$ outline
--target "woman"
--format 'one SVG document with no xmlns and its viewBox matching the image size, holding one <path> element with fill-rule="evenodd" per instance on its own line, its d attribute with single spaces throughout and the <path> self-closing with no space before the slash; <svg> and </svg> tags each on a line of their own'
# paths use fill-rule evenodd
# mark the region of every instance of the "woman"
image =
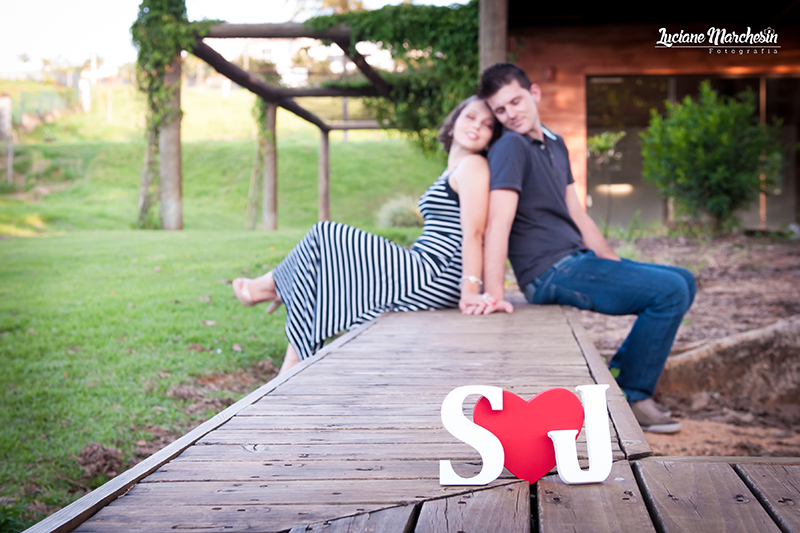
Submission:
<svg viewBox="0 0 800 533">
<path fill-rule="evenodd" d="M 342 224 L 327 222 L 318 223 L 274 270 L 256 279 L 237 278 L 233 283 L 234 293 L 243 305 L 249 306 L 268 301 L 273 302 L 270 311 L 283 301 L 287 308 L 286 332 L 289 342 L 281 373 L 318 351 L 326 339 L 345 329 L 350 329 L 387 311 L 414 311 L 458 306 L 464 314 L 486 314 L 496 311 L 513 312 L 509 302 L 495 300 L 480 291 L 483 260 L 483 236 L 488 211 L 489 167 L 483 155 L 489 145 L 499 135 L 499 127 L 487 105 L 476 97 L 470 97 L 453 110 L 440 131 L 439 139 L 448 153 L 448 168 L 421 197 L 419 205 L 425 220 L 423 233 L 410 250 L 382 238 Z"/>
</svg>

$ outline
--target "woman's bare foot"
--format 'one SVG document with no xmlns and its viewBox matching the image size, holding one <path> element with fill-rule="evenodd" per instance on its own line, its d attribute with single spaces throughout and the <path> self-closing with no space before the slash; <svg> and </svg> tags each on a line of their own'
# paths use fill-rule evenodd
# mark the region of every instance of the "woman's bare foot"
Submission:
<svg viewBox="0 0 800 533">
<path fill-rule="evenodd" d="M 299 356 L 293 346 L 289 342 L 287 349 L 285 357 L 282 365 L 277 375 L 279 375 L 285 372 L 300 362 Z"/>
<path fill-rule="evenodd" d="M 252 306 L 256 304 L 253 300 L 249 289 L 249 285 L 253 280 L 245 278 L 236 278 L 232 283 L 232 287 L 235 295 L 242 305 L 247 306 Z"/>
<path fill-rule="evenodd" d="M 281 300 L 277 292 L 277 288 L 271 271 L 265 275 L 255 279 L 239 278 L 235 279 L 232 283 L 234 293 L 241 303 L 245 306 L 252 306 L 267 301 L 279 304 Z M 278 305 L 270 306 L 270 312 L 274 310 Z"/>
</svg>

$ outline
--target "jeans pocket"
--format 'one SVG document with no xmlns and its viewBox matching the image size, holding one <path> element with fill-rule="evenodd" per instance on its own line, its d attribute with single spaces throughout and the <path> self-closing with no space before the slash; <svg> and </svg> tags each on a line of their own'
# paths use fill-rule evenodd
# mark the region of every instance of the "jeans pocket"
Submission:
<svg viewBox="0 0 800 533">
<path fill-rule="evenodd" d="M 562 305 L 567 305 L 586 310 L 594 310 L 595 308 L 594 302 L 590 295 L 563 287 L 551 284 L 553 301 L 551 303 Z"/>
<path fill-rule="evenodd" d="M 539 286 L 528 300 L 530 303 L 542 305 L 567 305 L 586 310 L 595 310 L 595 305 L 591 295 L 577 291 L 553 283 L 549 283 Z"/>
</svg>

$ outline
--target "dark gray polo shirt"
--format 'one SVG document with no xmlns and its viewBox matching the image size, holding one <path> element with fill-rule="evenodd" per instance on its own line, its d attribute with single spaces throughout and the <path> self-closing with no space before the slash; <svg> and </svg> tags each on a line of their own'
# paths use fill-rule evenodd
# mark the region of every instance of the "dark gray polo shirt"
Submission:
<svg viewBox="0 0 800 533">
<path fill-rule="evenodd" d="M 490 190 L 509 189 L 519 192 L 519 201 L 509 238 L 509 258 L 521 289 L 548 270 L 557 260 L 577 250 L 586 249 L 579 229 L 569 214 L 565 198 L 566 187 L 574 181 L 571 171 L 567 148 L 562 138 L 543 127 L 544 142 L 506 129 L 489 151 L 488 158 L 491 173 Z"/>
</svg>

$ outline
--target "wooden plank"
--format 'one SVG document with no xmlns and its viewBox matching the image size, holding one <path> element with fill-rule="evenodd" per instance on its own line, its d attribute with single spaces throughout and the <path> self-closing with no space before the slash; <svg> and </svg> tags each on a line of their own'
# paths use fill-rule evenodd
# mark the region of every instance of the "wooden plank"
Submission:
<svg viewBox="0 0 800 533">
<path fill-rule="evenodd" d="M 800 531 L 800 466 L 738 464 L 734 467 L 746 484 L 753 492 L 773 519 L 784 532 L 793 531 Z"/>
<path fill-rule="evenodd" d="M 348 120 L 344 121 L 329 122 L 328 125 L 331 130 L 372 130 L 385 128 L 385 126 L 376 120 Z"/>
<path fill-rule="evenodd" d="M 529 482 L 519 481 L 502 487 L 484 490 L 476 490 L 463 495 L 425 502 L 422 506 L 414 533 L 451 533 L 492 531 L 514 533 L 527 533 L 531 530 L 530 511 L 530 499 Z"/>
<path fill-rule="evenodd" d="M 140 483 L 197 481 L 232 481 L 325 479 L 329 480 L 352 479 L 418 479 L 439 480 L 439 463 L 434 460 L 361 460 L 339 459 L 324 461 L 294 461 L 290 462 L 266 461 L 233 461 L 221 460 L 200 468 L 197 462 L 183 461 L 175 461 L 163 466 Z M 468 462 L 453 462 L 453 467 L 460 476 L 471 477 L 480 473 L 482 465 L 479 460 Z M 510 478 L 514 477 L 505 469 L 501 478 Z"/>
<path fill-rule="evenodd" d="M 207 63 L 220 73 L 250 91 L 268 101 L 275 102 L 282 107 L 318 127 L 323 131 L 328 130 L 323 120 L 314 114 L 298 105 L 293 99 L 282 96 L 274 87 L 267 84 L 260 79 L 228 61 L 224 57 L 198 38 L 195 43 L 192 53 Z"/>
<path fill-rule="evenodd" d="M 653 461 L 634 462 L 634 469 L 650 508 L 653 519 L 658 529 L 665 532 L 686 531 L 705 531 L 779 532 L 778 528 L 753 494 L 729 465 L 722 463 L 700 463 Z"/>
<path fill-rule="evenodd" d="M 472 489 L 468 487 L 440 486 L 437 480 L 394 480 L 390 483 L 380 480 L 337 480 L 334 485 L 328 480 L 303 480 L 292 481 L 192 482 L 166 483 L 140 483 L 114 502 L 112 506 L 123 506 L 128 505 L 157 507 L 210 505 L 235 506 L 245 503 L 249 505 L 293 505 L 299 502 L 311 502 L 328 505 L 355 504 L 382 504 L 397 505 L 460 494 Z M 518 480 L 498 479 L 487 486 L 502 486 Z"/>
<path fill-rule="evenodd" d="M 407 505 L 372 512 L 325 522 L 321 522 L 293 528 L 289 533 L 389 533 L 394 532 L 401 533 L 407 531 L 412 526 L 415 516 L 415 506 Z"/>
<path fill-rule="evenodd" d="M 351 60 L 374 86 L 380 95 L 392 101 L 391 88 L 385 80 L 367 62 L 365 57 L 356 50 L 355 43 L 351 41 L 351 38 L 334 38 L 333 40 Z"/>
<path fill-rule="evenodd" d="M 659 456 L 655 457 L 651 457 L 639 460 L 643 462 L 649 461 L 672 462 L 693 462 L 708 463 L 719 462 L 733 464 L 751 464 L 774 465 L 800 465 L 800 457 L 771 457 L 767 456 L 759 457 L 712 456 Z"/>
<path fill-rule="evenodd" d="M 320 86 L 316 87 L 284 88 L 275 88 L 280 95 L 291 98 L 304 97 L 354 97 L 377 96 L 379 95 L 374 86 L 356 87 L 331 87 Z M 376 121 L 369 121 L 375 123 L 376 129 L 381 127 Z M 335 129 L 331 123 L 331 129 Z"/>
<path fill-rule="evenodd" d="M 546 476 L 538 482 L 536 488 L 537 492 L 539 531 L 544 533 L 557 532 L 590 531 L 600 533 L 633 533 L 646 532 L 655 530 L 631 468 L 627 461 L 618 461 L 613 464 L 611 473 L 605 483 L 584 485 L 568 485 L 562 482 L 557 475 Z"/>
<path fill-rule="evenodd" d="M 313 30 L 300 23 L 289 23 L 271 24 L 267 23 L 257 24 L 238 24 L 222 23 L 210 27 L 205 37 L 212 38 L 298 38 L 305 37 L 326 40 L 342 39 L 350 40 L 351 30 L 348 26 L 341 25 L 318 31 Z"/>
<path fill-rule="evenodd" d="M 279 461 L 349 459 L 372 460 L 421 460 L 426 459 L 436 461 L 443 459 L 474 461 L 480 460 L 479 454 L 472 448 L 460 442 L 443 443 L 409 443 L 399 444 L 389 443 L 378 446 L 371 444 L 311 444 L 267 445 L 261 444 L 192 446 L 174 461 L 217 461 L 221 460 L 238 461 Z M 587 455 L 586 440 L 580 437 L 577 443 L 578 457 L 583 467 Z M 614 460 L 624 459 L 624 455 L 617 447 L 611 446 Z"/>
<path fill-rule="evenodd" d="M 565 316 L 583 353 L 585 360 L 596 383 L 610 385 L 607 393 L 609 412 L 619 438 L 621 447 L 627 456 L 628 460 L 638 459 L 652 455 L 652 450 L 616 381 L 611 374 L 606 363 L 602 358 L 577 317 L 576 310 L 562 308 Z"/>
<path fill-rule="evenodd" d="M 219 444 L 274 444 L 297 445 L 301 443 L 306 445 L 323 444 L 337 444 L 341 445 L 356 444 L 365 444 L 376 445 L 380 444 L 429 443 L 450 443 L 456 440 L 442 427 L 433 429 L 422 429 L 411 432 L 404 429 L 366 430 L 329 430 L 321 431 L 317 429 L 307 430 L 295 430 L 291 432 L 263 431 L 255 433 L 249 429 L 243 430 L 234 430 L 227 428 L 221 428 L 207 435 L 197 443 L 198 445 Z"/>
<path fill-rule="evenodd" d="M 69 532 L 123 493 L 140 480 L 179 455 L 199 439 L 234 417 L 237 413 L 263 396 L 274 390 L 293 377 L 322 360 L 333 351 L 346 344 L 373 326 L 375 322 L 369 322 L 342 336 L 324 348 L 313 358 L 302 362 L 232 405 L 167 446 L 93 491 L 26 530 L 26 533 L 61 532 Z"/>
<path fill-rule="evenodd" d="M 391 506 L 384 504 L 319 505 L 311 502 L 295 505 L 245 505 L 228 506 L 222 505 L 166 506 L 153 507 L 147 506 L 120 506 L 112 505 L 105 508 L 75 530 L 79 533 L 116 533 L 125 532 L 160 533 L 173 533 L 186 530 L 206 532 L 245 533 L 285 532 L 299 524 L 328 520 L 379 510 Z"/>
</svg>

